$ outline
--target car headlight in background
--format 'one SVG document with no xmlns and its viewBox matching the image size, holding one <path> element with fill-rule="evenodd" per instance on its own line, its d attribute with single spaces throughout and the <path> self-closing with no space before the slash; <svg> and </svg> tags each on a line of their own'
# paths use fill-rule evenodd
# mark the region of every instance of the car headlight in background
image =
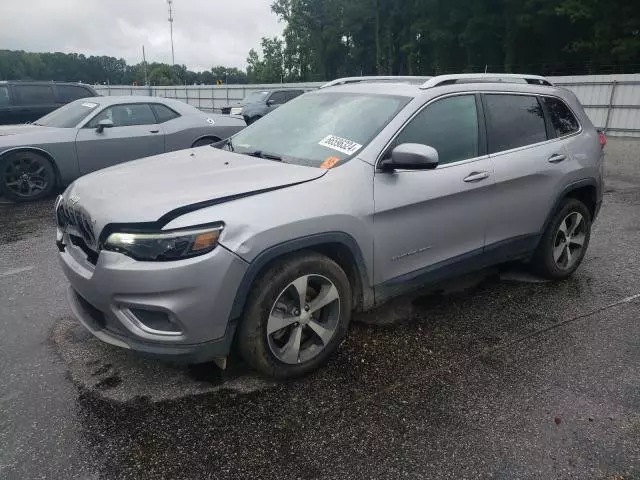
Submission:
<svg viewBox="0 0 640 480">
<path fill-rule="evenodd" d="M 166 261 L 183 259 L 205 254 L 213 250 L 223 229 L 222 224 L 212 227 L 149 233 L 133 233 L 117 232 L 109 235 L 104 245 L 104 249 L 119 252 L 141 261 Z"/>
<path fill-rule="evenodd" d="M 230 111 L 230 114 L 233 115 L 241 115 L 243 112 L 243 107 L 232 107 Z"/>
</svg>

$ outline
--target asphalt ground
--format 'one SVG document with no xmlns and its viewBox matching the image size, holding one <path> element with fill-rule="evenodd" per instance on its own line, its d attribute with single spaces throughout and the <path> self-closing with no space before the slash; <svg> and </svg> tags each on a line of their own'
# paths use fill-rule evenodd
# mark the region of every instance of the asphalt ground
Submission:
<svg viewBox="0 0 640 480">
<path fill-rule="evenodd" d="M 53 200 L 27 205 L 0 204 L 0 479 L 269 479 L 327 478 L 424 479 L 640 479 L 640 141 L 611 140 L 607 148 L 607 183 L 604 206 L 594 228 L 590 251 L 575 277 L 562 283 L 541 282 L 517 270 L 495 271 L 454 282 L 443 291 L 422 291 L 355 319 L 347 339 L 329 365 L 305 379 L 277 383 L 256 376 L 237 361 L 224 373 L 211 364 L 194 367 L 167 365 L 97 342 L 72 319 L 65 299 L 66 281 L 57 263 L 54 233 Z"/>
</svg>

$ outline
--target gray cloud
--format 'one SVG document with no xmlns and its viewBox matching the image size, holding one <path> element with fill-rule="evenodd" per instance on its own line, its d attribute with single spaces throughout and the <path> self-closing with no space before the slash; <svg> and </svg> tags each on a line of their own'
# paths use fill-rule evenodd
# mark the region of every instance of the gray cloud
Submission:
<svg viewBox="0 0 640 480">
<path fill-rule="evenodd" d="M 129 63 L 138 63 L 141 59 L 141 48 L 144 43 L 148 61 L 171 62 L 171 53 L 167 5 L 165 0 L 0 0 L 0 48 L 42 52 L 47 51 L 77 52 L 89 55 L 106 55 L 125 58 Z M 185 64 L 189 69 L 202 70 L 217 65 L 244 67 L 249 49 L 258 47 L 261 36 L 281 35 L 283 26 L 270 11 L 271 0 L 174 0 L 174 39 L 176 63 Z"/>
</svg>

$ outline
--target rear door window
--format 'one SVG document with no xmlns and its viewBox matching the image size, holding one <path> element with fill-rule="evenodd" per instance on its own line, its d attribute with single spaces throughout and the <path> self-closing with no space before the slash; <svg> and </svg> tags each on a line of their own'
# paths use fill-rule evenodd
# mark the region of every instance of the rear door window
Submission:
<svg viewBox="0 0 640 480">
<path fill-rule="evenodd" d="M 82 86 L 76 85 L 55 85 L 58 93 L 58 101 L 62 103 L 68 103 L 75 100 L 94 96 L 91 91 L 86 88 Z"/>
<path fill-rule="evenodd" d="M 36 105 L 55 104 L 55 99 L 51 85 L 21 85 L 13 85 L 13 90 L 15 102 L 16 105 Z"/>
<path fill-rule="evenodd" d="M 476 101 L 474 95 L 459 95 L 438 100 L 429 105 L 423 110 L 405 127 L 392 144 L 392 148 L 403 143 L 417 143 L 427 145 L 437 149 L 440 165 L 477 157 L 479 153 L 479 133 Z"/>
<path fill-rule="evenodd" d="M 552 124 L 557 136 L 560 137 L 577 132 L 580 128 L 578 121 L 569 107 L 560 99 L 552 97 L 543 97 L 543 101 L 551 119 Z"/>
<path fill-rule="evenodd" d="M 154 113 L 157 118 L 157 123 L 163 123 L 168 121 L 179 117 L 180 115 L 173 110 L 166 106 L 161 104 L 154 104 L 156 103 L 150 105 Z"/>
<path fill-rule="evenodd" d="M 534 144 L 547 140 L 546 127 L 542 107 L 536 96 L 499 94 L 485 94 L 484 99 L 487 123 L 487 130 L 490 153 L 494 153 Z"/>
</svg>

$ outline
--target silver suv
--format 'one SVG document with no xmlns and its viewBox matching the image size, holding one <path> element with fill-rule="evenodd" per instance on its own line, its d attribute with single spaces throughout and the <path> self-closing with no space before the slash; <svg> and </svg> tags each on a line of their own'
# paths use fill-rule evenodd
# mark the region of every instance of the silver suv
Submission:
<svg viewBox="0 0 640 480">
<path fill-rule="evenodd" d="M 301 96 L 227 140 L 214 145 L 147 158 L 96 172 L 75 181 L 57 201 L 57 242 L 62 267 L 71 284 L 68 302 L 79 321 L 102 341 L 150 355 L 196 362 L 225 359 L 234 344 L 248 364 L 267 375 L 280 378 L 305 374 L 327 361 L 345 337 L 353 310 L 368 310 L 393 296 L 445 278 L 506 261 L 525 260 L 539 275 L 558 280 L 567 278 L 578 268 L 588 247 L 591 227 L 601 204 L 603 165 L 602 139 L 573 94 L 537 76 L 453 75 L 432 78 L 421 84 L 366 81 L 326 87 Z"/>
</svg>

